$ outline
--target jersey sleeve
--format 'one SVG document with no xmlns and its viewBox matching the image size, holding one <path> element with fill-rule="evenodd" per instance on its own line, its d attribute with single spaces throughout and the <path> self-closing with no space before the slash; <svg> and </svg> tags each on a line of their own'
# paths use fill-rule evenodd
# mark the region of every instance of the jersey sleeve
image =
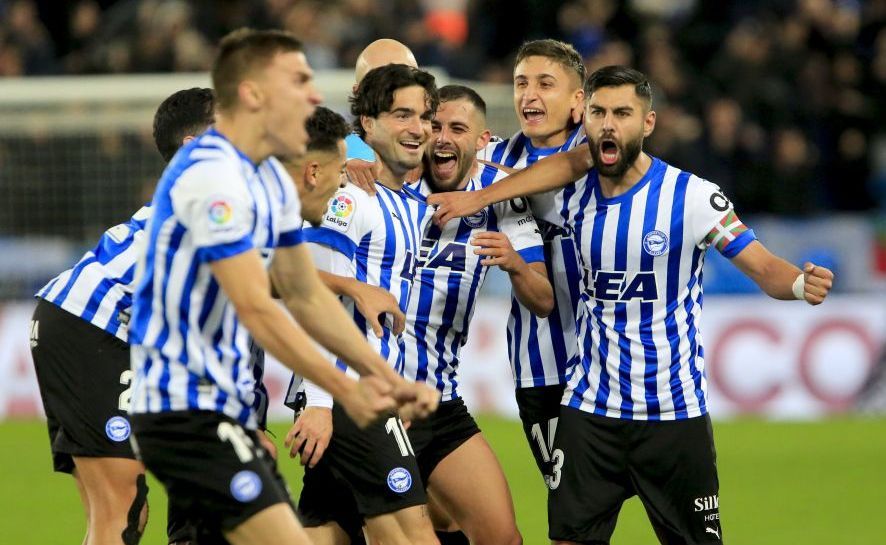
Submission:
<svg viewBox="0 0 886 545">
<path fill-rule="evenodd" d="M 351 133 L 345 138 L 346 146 L 346 160 L 357 159 L 369 162 L 373 162 L 377 159 L 374 150 L 359 136 L 355 133 Z"/>
<path fill-rule="evenodd" d="M 500 202 L 493 206 L 498 222 L 498 230 L 508 237 L 513 247 L 527 263 L 544 262 L 543 242 L 537 224 L 525 199 L 520 198 L 509 201 Z"/>
<path fill-rule="evenodd" d="M 205 161 L 196 164 L 184 171 L 170 191 L 170 199 L 175 216 L 188 230 L 202 260 L 209 262 L 237 255 L 254 247 L 251 236 L 254 213 L 252 198 L 241 179 L 225 163 Z"/>
<path fill-rule="evenodd" d="M 349 261 L 354 258 L 358 246 L 365 235 L 371 232 L 378 218 L 377 211 L 377 206 L 366 193 L 350 185 L 346 190 L 339 190 L 330 201 L 320 226 L 304 228 L 303 232 L 304 240 L 313 244 L 322 246 L 345 256 Z"/>
<path fill-rule="evenodd" d="M 272 157 L 268 161 L 282 193 L 280 197 L 282 201 L 282 206 L 277 247 L 285 247 L 294 246 L 303 242 L 303 235 L 302 231 L 303 221 L 301 214 L 301 203 L 295 188 L 295 183 L 280 162 Z"/>
<path fill-rule="evenodd" d="M 710 182 L 693 177 L 690 182 L 687 197 L 687 203 L 691 216 L 690 224 L 694 241 L 699 248 L 704 249 L 713 246 L 723 255 L 728 258 L 733 258 L 757 238 L 755 233 L 742 223 L 736 214 L 732 203 L 718 186 Z"/>
</svg>

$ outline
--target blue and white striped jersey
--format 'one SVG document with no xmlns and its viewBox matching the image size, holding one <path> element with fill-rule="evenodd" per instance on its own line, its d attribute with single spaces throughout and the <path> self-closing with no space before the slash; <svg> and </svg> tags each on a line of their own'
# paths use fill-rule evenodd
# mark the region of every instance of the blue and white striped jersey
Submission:
<svg viewBox="0 0 886 545">
<path fill-rule="evenodd" d="M 549 280 L 553 287 L 556 305 L 548 318 L 537 318 L 513 296 L 507 329 L 508 349 L 517 388 L 545 386 L 565 383 L 571 370 L 579 359 L 579 348 L 577 344 L 576 315 L 579 303 L 581 274 L 572 239 L 565 226 L 568 205 L 574 194 L 574 189 L 570 186 L 565 189 L 531 197 L 530 203 L 544 241 L 545 258 Z M 558 152 L 572 149 L 586 141 L 582 127 L 577 127 L 562 146 L 554 148 L 536 148 L 521 131 L 509 139 L 490 143 L 480 158 L 515 168 L 524 168 L 543 158 Z"/>
<path fill-rule="evenodd" d="M 321 226 L 303 229 L 305 241 L 310 243 L 317 267 L 330 273 L 355 279 L 387 290 L 395 297 L 402 312 L 406 312 L 415 271 L 415 262 L 423 232 L 433 212 L 420 194 L 405 185 L 399 192 L 376 183 L 377 195 L 371 196 L 356 186 L 350 185 L 338 191 L 332 199 Z M 391 365 L 400 374 L 404 368 L 403 337 L 393 334 L 389 320 L 384 323 L 382 338 L 377 337 L 350 297 L 343 297 L 342 302 L 370 343 Z M 316 394 L 322 392 L 309 382 L 305 381 L 309 404 L 315 404 Z M 356 377 L 357 373 L 340 360 L 330 356 L 339 368 Z M 286 398 L 294 398 L 295 392 L 291 390 Z M 329 399 L 320 404 L 329 406 Z M 296 380 L 292 387 L 299 386 Z"/>
<path fill-rule="evenodd" d="M 128 328 L 134 286 L 136 262 L 146 243 L 144 228 L 153 211 L 149 205 L 141 208 L 126 222 L 110 228 L 103 234 L 94 248 L 88 252 L 71 268 L 58 275 L 39 291 L 35 296 L 52 303 L 128 343 Z"/>
<path fill-rule="evenodd" d="M 483 257 L 475 254 L 469 241 L 476 232 L 499 231 L 507 235 L 512 245 L 527 263 L 544 261 L 542 242 L 536 223 L 523 199 L 511 202 L 504 202 L 489 206 L 473 216 L 449 222 L 442 231 L 435 225 L 428 226 L 422 241 L 406 319 L 405 341 L 406 353 L 404 376 L 414 381 L 425 381 L 442 392 L 442 400 L 446 401 L 459 397 L 457 390 L 457 373 L 460 348 L 466 342 L 471 318 L 480 288 L 489 268 L 479 263 Z M 504 172 L 490 166 L 483 166 L 464 190 L 469 191 L 481 189 L 506 176 Z M 424 196 L 431 193 L 426 181 L 420 181 L 416 187 Z"/>
<path fill-rule="evenodd" d="M 137 272 L 130 335 L 134 375 L 132 413 L 152 413 L 186 410 L 209 410 L 223 413 L 254 429 L 257 422 L 252 406 L 256 393 L 247 330 L 240 325 L 234 309 L 211 273 L 210 263 L 257 248 L 269 264 L 273 248 L 296 245 L 302 241 L 300 207 L 294 183 L 277 160 L 271 158 L 256 166 L 216 130 L 211 129 L 181 149 L 161 176 L 153 201 L 154 213 L 146 228 L 148 242 Z"/>
<path fill-rule="evenodd" d="M 703 301 L 702 271 L 706 249 L 713 243 L 726 257 L 734 257 L 756 238 L 737 218 L 730 203 L 717 186 L 654 158 L 645 176 L 626 193 L 608 199 L 602 195 L 596 169 L 574 184 L 577 196 L 570 201 L 570 221 L 584 270 L 580 332 L 583 355 L 570 380 L 562 403 L 598 415 L 638 420 L 675 420 L 707 414 L 704 349 L 698 323 Z"/>
</svg>

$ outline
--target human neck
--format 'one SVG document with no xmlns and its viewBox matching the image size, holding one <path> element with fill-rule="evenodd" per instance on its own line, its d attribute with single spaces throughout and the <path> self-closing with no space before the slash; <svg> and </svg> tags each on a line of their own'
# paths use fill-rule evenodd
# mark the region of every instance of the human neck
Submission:
<svg viewBox="0 0 886 545">
<path fill-rule="evenodd" d="M 602 193 L 605 198 L 613 198 L 621 195 L 627 192 L 643 178 L 652 164 L 652 160 L 650 156 L 642 151 L 637 158 L 621 177 L 610 177 L 599 175 L 600 185 Z"/>
<path fill-rule="evenodd" d="M 381 168 L 377 180 L 380 184 L 394 191 L 400 191 L 405 183 L 404 179 L 408 171 L 409 170 L 399 173 L 400 168 L 396 171 L 392 170 L 390 166 L 385 161 L 381 160 Z"/>
<path fill-rule="evenodd" d="M 265 136 L 260 124 L 251 119 L 247 119 L 245 115 L 237 115 L 233 113 L 226 113 L 218 112 L 215 127 L 216 131 L 223 135 L 231 144 L 250 159 L 256 166 L 271 155 L 272 149 Z"/>
<path fill-rule="evenodd" d="M 565 143 L 572 129 L 573 128 L 568 126 L 559 131 L 549 135 L 538 137 L 530 137 L 530 142 L 534 148 L 559 148 Z"/>
</svg>

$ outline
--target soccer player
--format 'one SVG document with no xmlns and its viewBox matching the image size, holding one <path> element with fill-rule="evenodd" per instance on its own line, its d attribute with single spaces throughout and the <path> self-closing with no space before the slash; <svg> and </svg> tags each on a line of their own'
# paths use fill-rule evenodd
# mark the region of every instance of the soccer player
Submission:
<svg viewBox="0 0 886 545">
<path fill-rule="evenodd" d="M 516 399 L 525 434 L 538 466 L 546 481 L 550 479 L 554 461 L 551 447 L 559 405 L 570 371 L 578 361 L 576 322 L 581 274 L 571 235 L 564 227 L 564 212 L 574 192 L 567 190 L 532 196 L 530 204 L 543 238 L 548 278 L 554 289 L 556 306 L 546 318 L 538 316 L 514 295 L 507 327 L 508 348 L 516 389 Z M 581 56 L 569 44 L 549 39 L 526 42 L 518 51 L 514 71 L 514 107 L 522 130 L 509 139 L 489 144 L 481 158 L 507 167 L 524 168 L 542 158 L 577 147 L 584 139 L 581 123 L 585 69 Z"/>
<path fill-rule="evenodd" d="M 355 82 L 351 91 L 355 93 L 358 85 L 370 70 L 389 64 L 402 64 L 413 67 L 418 68 L 417 62 L 412 52 L 407 46 L 396 40 L 384 38 L 374 41 L 365 47 L 358 57 L 355 66 Z M 352 133 L 346 140 L 348 150 L 347 171 L 349 179 L 371 194 L 375 195 L 375 180 L 377 176 L 379 165 L 374 151 L 356 133 Z"/>
<path fill-rule="evenodd" d="M 291 179 L 273 155 L 288 157 L 304 154 L 307 143 L 305 122 L 320 99 L 300 43 L 288 32 L 241 29 L 224 37 L 211 72 L 216 96 L 216 126 L 183 148 L 166 169 L 153 199 L 155 211 L 147 226 L 147 250 L 138 266 L 130 331 L 133 372 L 131 419 L 138 454 L 147 467 L 204 527 L 220 529 L 231 544 L 310 543 L 293 512 L 282 480 L 253 430 L 256 419 L 251 403 L 254 386 L 247 346 L 248 335 L 285 364 L 322 385 L 334 395 L 359 425 L 366 425 L 404 401 L 413 401 L 408 410 L 423 415 L 436 407 L 436 399 L 405 383 L 367 344 L 333 295 L 320 283 L 307 249 L 302 246 L 300 204 Z M 335 370 L 316 350 L 306 332 L 366 376 L 358 382 Z M 271 299 L 269 275 L 262 260 L 269 261 L 273 285 L 304 331 Z"/>
<path fill-rule="evenodd" d="M 408 432 L 430 498 L 452 517 L 473 545 L 522 543 L 508 486 L 500 465 L 459 395 L 457 378 L 461 348 L 466 341 L 475 304 L 489 267 L 497 266 L 508 273 L 517 299 L 535 314 L 543 317 L 553 309 L 554 297 L 545 269 L 542 238 L 523 198 L 490 206 L 473 215 L 440 228 L 431 225 L 423 238 L 407 314 L 405 378 L 434 385 L 442 394 L 442 401 L 435 415 L 413 425 Z M 432 142 L 425 154 L 425 176 L 417 188 L 424 196 L 437 191 L 473 191 L 489 185 L 506 175 L 492 166 L 480 166 L 475 155 L 489 143 L 485 102 L 474 90 L 457 84 L 440 88 L 440 105 L 432 122 Z M 455 538 L 441 535 L 441 541 Z"/>
<path fill-rule="evenodd" d="M 32 323 L 31 347 L 48 426 L 55 471 L 73 474 L 87 517 L 87 534 L 84 543 L 137 543 L 147 521 L 147 493 L 143 465 L 136 460 L 129 442 L 130 428 L 128 414 L 131 379 L 128 330 L 136 260 L 145 243 L 144 226 L 153 209 L 148 205 L 136 212 L 130 220 L 105 231 L 94 249 L 86 253 L 75 266 L 56 277 L 37 293 L 38 301 Z M 180 146 L 205 130 L 213 122 L 213 98 L 211 89 L 192 88 L 174 93 L 162 102 L 154 116 L 153 135 L 156 147 L 165 161 L 169 161 Z"/>
<path fill-rule="evenodd" d="M 391 64 L 369 71 L 351 99 L 355 130 L 377 153 L 381 165 L 375 198 L 355 186 L 349 186 L 334 195 L 320 228 L 305 229 L 305 240 L 311 242 L 318 267 L 330 273 L 350 278 L 385 289 L 395 296 L 402 312 L 408 303 L 423 226 L 430 215 L 422 197 L 404 187 L 404 175 L 420 163 L 431 132 L 430 120 L 439 102 L 432 75 L 407 65 Z M 307 422 L 322 420 L 329 431 L 334 430 L 323 458 L 313 467 L 307 466 L 298 511 L 318 543 L 338 543 L 343 537 L 337 527 L 356 510 L 365 521 L 367 534 L 386 545 L 438 543 L 427 515 L 425 492 L 404 425 L 396 415 L 360 431 L 335 402 L 309 380 L 304 381 L 308 404 L 286 438 L 296 452 L 313 439 L 306 431 L 318 427 Z M 388 362 L 390 369 L 403 372 L 404 354 L 401 337 L 394 332 L 392 320 L 384 319 L 379 337 L 348 297 L 343 302 L 369 341 Z M 345 373 L 351 373 L 340 360 L 336 363 Z M 353 534 L 354 528 L 343 528 Z"/>
<path fill-rule="evenodd" d="M 641 146 L 655 126 L 651 87 L 645 75 L 628 67 L 608 66 L 590 75 L 585 85 L 585 127 L 594 167 L 576 182 L 570 157 L 551 158 L 466 199 L 432 195 L 439 207 L 440 220 L 471 213 L 481 204 L 567 185 L 576 192 L 567 216 L 583 266 L 581 332 L 582 358 L 566 388 L 553 447 L 558 461 L 549 494 L 549 533 L 556 543 L 609 543 L 623 500 L 639 494 L 661 543 L 722 543 L 719 508 L 719 487 L 704 368 L 704 351 L 699 325 L 702 300 L 702 269 L 706 250 L 713 246 L 775 299 L 800 299 L 814 305 L 822 302 L 832 286 L 832 272 L 808 262 L 802 270 L 769 252 L 737 216 L 731 203 L 717 186 L 644 153 Z M 544 173 L 546 162 L 553 162 L 561 180 Z"/>
</svg>

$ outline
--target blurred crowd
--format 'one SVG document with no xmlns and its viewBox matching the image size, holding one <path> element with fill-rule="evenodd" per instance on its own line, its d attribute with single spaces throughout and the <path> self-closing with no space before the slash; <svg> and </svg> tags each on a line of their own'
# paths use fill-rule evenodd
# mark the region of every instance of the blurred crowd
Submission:
<svg viewBox="0 0 886 545">
<path fill-rule="evenodd" d="M 886 0 L 756 0 L 703 2 L 699 0 L 411 0 L 68 0 L 0 0 L 0 76 L 188 71 L 207 70 L 213 54 L 213 44 L 228 31 L 241 26 L 290 29 L 307 44 L 307 55 L 315 69 L 352 67 L 359 50 L 378 37 L 394 37 L 410 45 L 422 66 L 440 66 L 455 78 L 509 83 L 515 49 L 528 38 L 555 37 L 572 43 L 584 57 L 590 70 L 609 64 L 629 64 L 647 72 L 656 87 L 657 128 L 647 147 L 654 154 L 721 184 L 743 211 L 803 216 L 824 212 L 886 210 L 886 135 L 882 127 L 886 77 Z"/>
</svg>

